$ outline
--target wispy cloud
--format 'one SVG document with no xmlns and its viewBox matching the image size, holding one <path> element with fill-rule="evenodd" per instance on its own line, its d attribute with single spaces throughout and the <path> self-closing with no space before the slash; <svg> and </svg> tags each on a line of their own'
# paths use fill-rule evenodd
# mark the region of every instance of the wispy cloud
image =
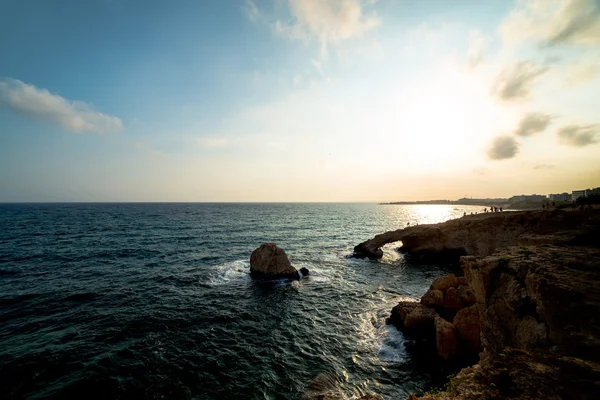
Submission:
<svg viewBox="0 0 600 400">
<path fill-rule="evenodd" d="M 215 149 L 224 148 L 229 145 L 229 141 L 225 138 L 213 137 L 203 137 L 196 140 L 197 145 L 205 149 Z"/>
<path fill-rule="evenodd" d="M 586 126 L 570 125 L 561 128 L 557 131 L 557 135 L 561 144 L 576 147 L 583 147 L 591 144 L 598 143 L 600 131 L 598 125 L 588 125 Z"/>
<path fill-rule="evenodd" d="M 514 132 L 515 135 L 525 137 L 534 135 L 543 132 L 548 126 L 552 120 L 552 116 L 544 113 L 533 112 L 525 115 L 521 120 L 518 126 Z"/>
<path fill-rule="evenodd" d="M 496 79 L 492 89 L 493 94 L 500 99 L 504 101 L 512 101 L 527 98 L 536 79 L 547 71 L 547 68 L 538 65 L 532 61 L 521 61 L 503 70 Z"/>
<path fill-rule="evenodd" d="M 553 169 L 555 168 L 555 165 L 549 164 L 536 164 L 538 165 L 534 165 L 533 168 L 535 170 Z"/>
<path fill-rule="evenodd" d="M 93 132 L 100 133 L 117 132 L 122 129 L 122 122 L 119 118 L 98 112 L 85 102 L 69 100 L 48 91 L 15 79 L 2 79 L 0 83 L 0 105 L 6 106 L 23 115 L 45 120 L 59 124 L 69 131 L 74 132 Z"/>
<path fill-rule="evenodd" d="M 245 0 L 244 3 L 243 9 L 246 14 L 246 15 L 250 20 L 254 22 L 258 21 L 261 17 L 262 15 L 260 11 L 256 5 L 253 0 Z"/>
<path fill-rule="evenodd" d="M 328 47 L 333 44 L 337 44 L 354 37 L 358 37 L 379 25 L 381 20 L 374 14 L 364 15 L 362 5 L 359 0 L 288 0 L 288 7 L 295 21 L 291 23 L 284 23 L 278 20 L 275 24 L 275 33 L 295 39 L 311 40 L 315 39 L 320 43 L 322 56 L 327 55 Z"/>
<path fill-rule="evenodd" d="M 467 55 L 467 60 L 470 67 L 473 68 L 477 66 L 483 59 L 484 52 L 486 51 L 489 41 L 490 40 L 479 31 L 471 31 L 469 37 L 469 47 Z"/>
<path fill-rule="evenodd" d="M 494 138 L 488 150 L 487 154 L 489 159 L 494 160 L 510 159 L 516 156 L 519 150 L 519 145 L 517 141 L 511 136 L 505 135 L 501 135 Z"/>
<path fill-rule="evenodd" d="M 517 2 L 517 6 L 502 23 L 500 30 L 505 41 L 514 44 L 526 41 L 534 41 L 547 46 L 554 46 L 563 44 L 594 45 L 600 44 L 600 3 L 596 0 L 521 0 Z"/>
</svg>

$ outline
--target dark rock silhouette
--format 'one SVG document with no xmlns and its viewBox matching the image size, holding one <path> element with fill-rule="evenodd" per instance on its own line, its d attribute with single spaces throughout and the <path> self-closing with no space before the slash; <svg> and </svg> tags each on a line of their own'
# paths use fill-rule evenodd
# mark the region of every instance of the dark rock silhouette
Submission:
<svg viewBox="0 0 600 400">
<path fill-rule="evenodd" d="M 299 279 L 299 273 L 291 264 L 284 250 L 280 248 L 274 243 L 265 243 L 252 252 L 250 260 L 250 273 L 253 278 L 268 280 L 277 279 Z"/>
</svg>

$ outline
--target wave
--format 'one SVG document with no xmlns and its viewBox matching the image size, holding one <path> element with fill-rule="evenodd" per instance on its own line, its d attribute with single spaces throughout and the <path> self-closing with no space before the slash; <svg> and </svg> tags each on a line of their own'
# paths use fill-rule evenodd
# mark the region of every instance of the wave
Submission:
<svg viewBox="0 0 600 400">
<path fill-rule="evenodd" d="M 243 260 L 236 260 L 236 261 L 214 266 L 212 271 L 206 284 L 209 286 L 216 286 L 225 285 L 234 282 L 242 282 L 250 279 L 250 265 L 249 261 Z"/>
</svg>

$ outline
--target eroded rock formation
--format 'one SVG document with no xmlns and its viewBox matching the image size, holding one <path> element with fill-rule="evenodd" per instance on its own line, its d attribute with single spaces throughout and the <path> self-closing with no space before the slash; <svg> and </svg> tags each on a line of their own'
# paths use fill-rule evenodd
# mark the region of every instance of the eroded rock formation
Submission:
<svg viewBox="0 0 600 400">
<path fill-rule="evenodd" d="M 421 298 L 420 302 L 402 301 L 391 311 L 389 322 L 394 324 L 408 336 L 425 343 L 421 347 L 426 346 L 429 341 L 435 348 L 437 356 L 445 360 L 452 360 L 458 356 L 464 359 L 472 359 L 480 350 L 478 311 L 475 308 L 475 296 L 469 288 L 459 284 L 466 282 L 462 277 L 458 278 L 452 274 L 435 279 L 430 288 Z"/>
<path fill-rule="evenodd" d="M 560 211 L 547 212 L 539 211 L 521 211 L 517 212 L 487 213 L 467 216 L 438 224 L 413 226 L 383 233 L 354 247 L 354 257 L 363 258 L 380 259 L 383 255 L 382 246 L 389 243 L 402 242 L 401 251 L 418 256 L 448 257 L 456 259 L 463 255 L 487 256 L 492 254 L 495 249 L 518 245 L 535 245 L 545 243 L 555 243 L 568 244 L 573 242 L 574 237 L 571 231 L 589 223 L 585 213 L 576 212 L 568 213 Z"/>
<path fill-rule="evenodd" d="M 265 243 L 252 252 L 250 260 L 250 270 L 251 276 L 255 278 L 268 280 L 275 279 L 299 279 L 299 273 L 291 264 L 284 250 L 280 248 L 274 243 Z"/>
<path fill-rule="evenodd" d="M 461 257 L 461 265 L 466 277 L 457 279 L 458 287 L 450 285 L 452 277 L 437 280 L 421 302 L 409 304 L 402 302 L 393 309 L 391 321 L 409 334 L 406 322 L 418 308 L 436 310 L 433 331 L 427 323 L 430 335 L 434 335 L 437 354 L 443 358 L 450 358 L 455 353 L 481 351 L 480 363 L 464 369 L 446 385 L 445 390 L 435 394 L 427 394 L 421 397 L 428 400 L 465 399 L 595 399 L 600 391 L 600 234 L 600 211 L 594 210 L 588 212 L 548 213 L 555 221 L 539 221 L 537 231 L 517 236 L 517 246 L 496 249 L 492 254 Z M 452 330 L 448 316 L 442 313 L 449 308 L 448 297 L 459 299 L 463 305 L 475 303 L 458 310 L 451 320 Z M 431 292 L 444 288 L 444 302 L 440 309 L 438 294 Z"/>
</svg>

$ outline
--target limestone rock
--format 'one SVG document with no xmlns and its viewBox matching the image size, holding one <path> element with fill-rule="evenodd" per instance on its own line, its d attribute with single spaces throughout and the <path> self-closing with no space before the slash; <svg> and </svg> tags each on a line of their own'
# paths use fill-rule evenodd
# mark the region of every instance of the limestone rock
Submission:
<svg viewBox="0 0 600 400">
<path fill-rule="evenodd" d="M 427 335 L 432 333 L 434 329 L 434 320 L 437 316 L 437 313 L 433 310 L 420 304 L 418 304 L 411 312 L 407 314 L 404 320 L 404 327 L 408 330 L 417 331 Z"/>
<path fill-rule="evenodd" d="M 299 279 L 298 271 L 292 266 L 284 250 L 280 248 L 274 243 L 264 243 L 257 249 L 252 252 L 250 260 L 250 272 L 252 277 L 260 279 Z"/>
<path fill-rule="evenodd" d="M 444 297 L 443 308 L 447 310 L 453 311 L 455 312 L 463 308 L 462 302 L 460 300 L 458 296 L 457 291 L 454 287 L 450 287 L 445 293 Z"/>
<path fill-rule="evenodd" d="M 427 224 L 407 227 L 377 235 L 373 238 L 357 245 L 354 249 L 354 256 L 361 258 L 368 257 L 376 260 L 383 256 L 382 247 L 387 243 L 402 242 L 401 250 L 410 254 L 428 253 L 433 254 L 452 253 L 458 262 L 459 255 L 489 256 L 497 249 L 525 243 L 540 244 L 540 240 L 530 240 L 535 235 L 544 235 L 544 243 L 553 244 L 572 244 L 587 234 L 590 241 L 594 239 L 595 232 L 590 233 L 587 229 L 588 216 L 594 212 L 562 212 L 545 213 L 541 211 L 528 211 L 493 213 L 484 213 L 451 220 L 438 224 Z M 573 231 L 568 235 L 557 233 L 566 230 Z"/>
<path fill-rule="evenodd" d="M 456 290 L 456 295 L 457 293 L 458 298 L 464 307 L 468 307 L 472 305 L 476 302 L 475 296 L 472 290 L 467 286 L 460 285 Z"/>
<path fill-rule="evenodd" d="M 431 289 L 435 290 L 439 290 L 443 292 L 452 287 L 457 287 L 458 285 L 458 281 L 454 274 L 449 274 L 449 275 L 441 277 L 435 279 L 431 285 Z"/>
<path fill-rule="evenodd" d="M 303 277 L 304 276 L 308 276 L 310 272 L 309 271 L 306 267 L 301 267 L 303 268 L 299 268 L 301 269 L 299 270 Z"/>
<path fill-rule="evenodd" d="M 460 276 L 462 277 L 457 277 L 458 286 L 468 286 L 468 282 L 466 276 Z"/>
<path fill-rule="evenodd" d="M 416 308 L 420 304 L 412 301 L 403 301 L 398 303 L 392 310 L 388 322 L 393 324 L 400 330 L 404 328 L 404 323 L 406 316 Z"/>
<path fill-rule="evenodd" d="M 444 305 L 444 295 L 443 291 L 430 289 L 421 297 L 421 304 L 427 307 L 440 308 Z"/>
<path fill-rule="evenodd" d="M 478 353 L 481 347 L 479 317 L 479 313 L 477 306 L 473 305 L 458 311 L 453 321 L 453 325 L 454 327 L 462 347 L 467 351 L 471 353 Z"/>
<path fill-rule="evenodd" d="M 439 317 L 435 318 L 436 346 L 438 356 L 443 359 L 448 360 L 455 357 L 457 351 L 458 345 L 457 339 L 454 330 L 453 325 L 447 321 Z"/>
</svg>

